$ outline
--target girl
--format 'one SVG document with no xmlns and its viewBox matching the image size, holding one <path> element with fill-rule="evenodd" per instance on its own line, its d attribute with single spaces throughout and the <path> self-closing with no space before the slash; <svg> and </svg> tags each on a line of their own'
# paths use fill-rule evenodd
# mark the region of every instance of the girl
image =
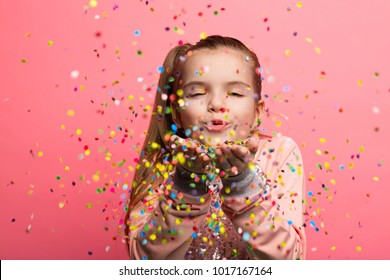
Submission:
<svg viewBox="0 0 390 280">
<path fill-rule="evenodd" d="M 291 138 L 283 136 L 271 137 L 260 134 L 259 129 L 264 110 L 264 102 L 261 98 L 261 77 L 259 61 L 256 55 L 237 39 L 215 35 L 199 41 L 195 45 L 185 44 L 173 48 L 168 54 L 164 62 L 149 129 L 142 150 L 131 190 L 125 221 L 125 229 L 130 259 L 305 259 L 305 235 L 303 222 L 305 179 L 301 154 L 298 146 Z"/>
</svg>

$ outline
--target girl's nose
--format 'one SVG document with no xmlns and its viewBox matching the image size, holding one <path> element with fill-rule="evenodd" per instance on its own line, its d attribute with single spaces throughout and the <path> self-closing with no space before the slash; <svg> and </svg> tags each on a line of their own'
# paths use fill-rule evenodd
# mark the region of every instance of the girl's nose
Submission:
<svg viewBox="0 0 390 280">
<path fill-rule="evenodd" d="M 213 96 L 210 100 L 208 106 L 208 110 L 212 112 L 219 112 L 223 113 L 227 111 L 225 101 L 226 101 L 223 97 Z"/>
</svg>

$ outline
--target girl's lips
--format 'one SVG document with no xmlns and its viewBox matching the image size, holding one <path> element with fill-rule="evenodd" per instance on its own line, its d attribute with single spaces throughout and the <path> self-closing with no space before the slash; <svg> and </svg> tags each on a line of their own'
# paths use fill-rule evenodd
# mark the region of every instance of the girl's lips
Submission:
<svg viewBox="0 0 390 280">
<path fill-rule="evenodd" d="M 221 120 L 213 120 L 211 121 L 204 124 L 206 125 L 204 125 L 207 130 L 211 132 L 220 132 L 225 130 L 229 125 L 230 124 Z"/>
</svg>

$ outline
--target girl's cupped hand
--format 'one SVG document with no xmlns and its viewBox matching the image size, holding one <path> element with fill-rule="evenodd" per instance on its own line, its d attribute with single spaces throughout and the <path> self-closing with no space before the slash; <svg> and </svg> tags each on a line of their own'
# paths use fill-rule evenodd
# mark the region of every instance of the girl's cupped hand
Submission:
<svg viewBox="0 0 390 280">
<path fill-rule="evenodd" d="M 217 148 L 216 151 L 217 167 L 230 177 L 231 176 L 236 176 L 243 172 L 247 168 L 249 163 L 253 161 L 256 152 L 258 148 L 259 142 L 258 138 L 249 138 L 243 141 L 244 144 L 224 143 Z M 222 178 L 223 177 L 221 173 Z"/>
</svg>

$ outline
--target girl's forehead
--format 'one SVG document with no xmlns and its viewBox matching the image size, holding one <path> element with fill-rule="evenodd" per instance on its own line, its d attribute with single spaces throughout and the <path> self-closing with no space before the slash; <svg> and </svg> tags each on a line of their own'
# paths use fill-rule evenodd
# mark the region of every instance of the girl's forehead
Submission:
<svg viewBox="0 0 390 280">
<path fill-rule="evenodd" d="M 236 79 L 244 80 L 248 82 L 252 81 L 253 71 L 253 63 L 242 52 L 228 48 L 220 48 L 212 50 L 206 49 L 197 50 L 187 55 L 182 68 L 182 77 L 184 80 L 195 79 L 219 79 L 223 80 Z"/>
</svg>

